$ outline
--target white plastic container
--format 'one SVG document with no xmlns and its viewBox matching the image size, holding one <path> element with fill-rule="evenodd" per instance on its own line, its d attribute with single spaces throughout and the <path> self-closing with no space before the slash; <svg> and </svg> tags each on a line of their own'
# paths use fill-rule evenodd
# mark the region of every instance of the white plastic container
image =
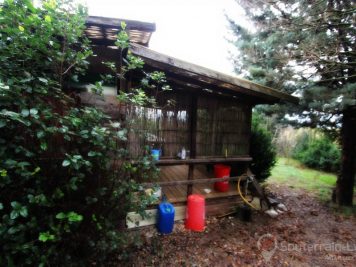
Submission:
<svg viewBox="0 0 356 267">
<path fill-rule="evenodd" d="M 181 153 L 181 159 L 184 159 L 182 160 L 186 159 L 186 150 L 183 146 Z"/>
</svg>

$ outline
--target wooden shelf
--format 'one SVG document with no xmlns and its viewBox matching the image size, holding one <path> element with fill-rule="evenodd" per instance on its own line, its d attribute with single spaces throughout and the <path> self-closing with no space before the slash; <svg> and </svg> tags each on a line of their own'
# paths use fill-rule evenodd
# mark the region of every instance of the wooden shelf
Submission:
<svg viewBox="0 0 356 267">
<path fill-rule="evenodd" d="M 224 158 L 226 157 L 212 158 L 205 158 L 185 159 L 186 160 L 178 159 L 161 159 L 156 162 L 156 165 L 160 166 L 175 165 L 192 165 L 199 164 L 220 163 L 224 163 L 245 162 L 251 162 L 252 158 L 248 156 L 244 156 L 240 157 L 230 157 Z"/>
<path fill-rule="evenodd" d="M 216 192 L 208 193 L 200 192 L 200 190 L 197 190 L 193 189 L 193 193 L 203 195 L 205 199 L 217 199 L 233 197 L 239 197 L 237 190 L 233 191 L 223 192 Z M 180 197 L 167 197 L 169 202 L 176 204 L 177 203 L 186 203 L 187 199 L 187 197 L 186 196 L 182 196 Z M 244 203 L 241 201 L 240 201 L 240 202 Z"/>
<path fill-rule="evenodd" d="M 188 180 L 184 180 L 164 181 L 160 181 L 152 183 L 142 183 L 143 186 L 148 186 L 148 187 L 156 185 L 159 185 L 163 187 L 171 186 L 186 185 L 205 184 L 211 184 L 216 182 L 231 181 L 236 181 L 240 179 L 243 181 L 245 181 L 247 177 L 248 176 L 244 174 L 244 175 L 230 177 L 216 178 L 201 178 Z"/>
</svg>

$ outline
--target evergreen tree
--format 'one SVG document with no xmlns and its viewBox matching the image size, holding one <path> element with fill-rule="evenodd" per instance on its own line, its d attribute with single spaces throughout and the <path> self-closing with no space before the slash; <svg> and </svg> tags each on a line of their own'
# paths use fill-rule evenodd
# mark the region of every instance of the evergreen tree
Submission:
<svg viewBox="0 0 356 267">
<path fill-rule="evenodd" d="M 277 89 L 302 96 L 299 107 L 287 107 L 297 118 L 296 123 L 313 127 L 318 127 L 335 134 L 339 136 L 343 147 L 342 166 L 337 185 L 336 198 L 339 204 L 352 205 L 353 189 L 355 174 L 356 143 L 354 137 L 356 129 L 356 82 L 355 21 L 355 2 L 350 0 L 321 0 L 316 2 L 309 0 L 282 0 L 278 1 L 260 0 L 237 0 L 238 4 L 244 8 L 249 19 L 253 22 L 255 27 L 254 31 L 249 31 L 240 26 L 237 22 L 230 20 L 231 27 L 237 39 L 235 44 L 239 52 L 233 60 L 235 64 L 235 71 L 249 79 Z M 272 108 L 273 112 L 281 108 Z M 284 109 L 280 114 L 286 114 Z"/>
</svg>

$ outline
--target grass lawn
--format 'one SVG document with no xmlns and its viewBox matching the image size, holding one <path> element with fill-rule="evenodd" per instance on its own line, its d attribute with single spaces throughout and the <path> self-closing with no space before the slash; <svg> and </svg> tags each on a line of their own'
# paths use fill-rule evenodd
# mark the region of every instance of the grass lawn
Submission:
<svg viewBox="0 0 356 267">
<path fill-rule="evenodd" d="M 302 164 L 295 160 L 287 158 L 279 158 L 276 165 L 272 171 L 271 177 L 268 178 L 267 183 L 279 184 L 283 184 L 288 186 L 292 188 L 300 188 L 314 193 L 323 200 L 330 200 L 333 187 L 335 186 L 337 178 L 335 174 L 323 172 L 311 169 L 304 166 Z"/>
</svg>

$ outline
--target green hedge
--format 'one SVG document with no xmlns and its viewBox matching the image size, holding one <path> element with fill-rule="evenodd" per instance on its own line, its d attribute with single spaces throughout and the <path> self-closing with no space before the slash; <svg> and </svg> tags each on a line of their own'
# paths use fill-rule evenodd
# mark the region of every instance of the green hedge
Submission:
<svg viewBox="0 0 356 267">
<path fill-rule="evenodd" d="M 2 65 L 0 69 L 0 239 L 0 266 L 90 266 L 95 262 L 97 266 L 101 266 L 111 253 L 121 251 L 127 240 L 124 233 L 119 230 L 120 220 L 124 219 L 128 209 L 143 212 L 152 199 L 144 194 L 139 183 L 154 179 L 157 175 L 158 171 L 149 154 L 143 155 L 134 163 L 125 161 L 128 152 L 123 145 L 129 131 L 94 107 L 83 107 L 78 104 L 68 84 L 84 73 L 88 63 L 87 59 L 92 53 L 89 42 L 84 36 L 86 9 L 70 0 L 54 1 L 38 1 L 35 7 L 30 0 L 6 0 L 0 6 L 0 61 Z M 147 98 L 139 90 L 137 94 L 131 94 L 127 97 L 139 104 Z M 118 40 L 126 45 L 128 37 L 125 31 L 121 31 Z M 128 59 L 129 68 L 133 70 L 133 63 Z M 100 94 L 100 82 L 96 91 Z"/>
<path fill-rule="evenodd" d="M 251 170 L 256 176 L 256 180 L 263 181 L 270 176 L 272 169 L 276 162 L 276 149 L 272 141 L 272 135 L 268 129 L 264 122 L 265 122 L 263 115 L 253 113 L 251 132 L 250 154 L 253 159 L 251 166 Z"/>
<path fill-rule="evenodd" d="M 297 145 L 293 153 L 293 157 L 309 167 L 321 170 L 332 172 L 337 172 L 340 167 L 341 152 L 338 144 L 325 135 L 321 134 L 321 135 L 314 138 L 307 135 L 304 135 L 299 138 Z"/>
</svg>

